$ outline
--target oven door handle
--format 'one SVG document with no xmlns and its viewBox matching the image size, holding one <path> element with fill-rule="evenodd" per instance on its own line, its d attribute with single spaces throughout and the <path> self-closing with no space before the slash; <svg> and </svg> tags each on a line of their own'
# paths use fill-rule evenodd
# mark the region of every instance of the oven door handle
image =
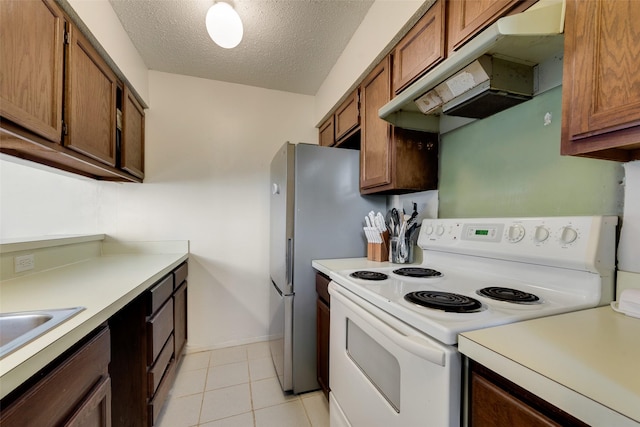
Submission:
<svg viewBox="0 0 640 427">
<path fill-rule="evenodd" d="M 369 324 L 401 348 L 421 358 L 430 362 L 441 366 L 445 366 L 445 352 L 434 343 L 427 339 L 418 335 L 414 335 L 408 330 L 412 328 L 375 307 L 371 305 L 365 309 L 347 297 L 334 285 L 328 287 L 332 298 L 336 298 L 340 303 L 346 306 L 356 314 L 361 317 Z"/>
</svg>

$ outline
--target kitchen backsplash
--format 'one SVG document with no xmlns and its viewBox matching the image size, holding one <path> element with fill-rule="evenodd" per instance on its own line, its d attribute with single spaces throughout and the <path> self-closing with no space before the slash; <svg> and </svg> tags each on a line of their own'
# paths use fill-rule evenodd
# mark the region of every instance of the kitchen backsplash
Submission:
<svg viewBox="0 0 640 427">
<path fill-rule="evenodd" d="M 621 215 L 624 200 L 622 183 L 624 174 L 622 164 L 615 162 L 565 156 L 560 156 L 561 108 L 561 86 L 518 106 L 441 135 L 439 177 L 439 216 L 452 218 L 506 216 Z"/>
</svg>

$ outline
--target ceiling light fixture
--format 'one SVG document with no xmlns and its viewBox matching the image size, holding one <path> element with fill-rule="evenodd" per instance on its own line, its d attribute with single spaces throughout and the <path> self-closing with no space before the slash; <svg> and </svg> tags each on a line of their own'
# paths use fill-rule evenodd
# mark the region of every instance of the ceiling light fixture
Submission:
<svg viewBox="0 0 640 427">
<path fill-rule="evenodd" d="M 239 15 L 229 3 L 221 2 L 217 2 L 208 9 L 206 17 L 206 28 L 212 40 L 221 47 L 228 49 L 234 48 L 239 44 L 243 36 L 243 25 Z"/>
</svg>

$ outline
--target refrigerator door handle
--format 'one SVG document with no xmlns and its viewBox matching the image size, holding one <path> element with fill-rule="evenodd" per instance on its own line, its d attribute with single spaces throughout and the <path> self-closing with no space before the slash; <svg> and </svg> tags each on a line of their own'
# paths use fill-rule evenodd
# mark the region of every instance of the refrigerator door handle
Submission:
<svg viewBox="0 0 640 427">
<path fill-rule="evenodd" d="M 286 274 L 287 294 L 292 293 L 293 271 L 293 241 L 292 237 L 287 239 L 286 256 Z"/>
</svg>

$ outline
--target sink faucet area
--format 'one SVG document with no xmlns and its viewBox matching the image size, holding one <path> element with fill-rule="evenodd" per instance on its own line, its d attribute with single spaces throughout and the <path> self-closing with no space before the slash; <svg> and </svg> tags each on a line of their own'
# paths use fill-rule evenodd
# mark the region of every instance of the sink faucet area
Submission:
<svg viewBox="0 0 640 427">
<path fill-rule="evenodd" d="M 38 310 L 34 311 L 26 311 L 7 313 L 0 313 L 0 359 L 28 343 L 48 331 L 74 316 L 85 309 L 85 307 L 71 307 L 73 308 Z"/>
</svg>

